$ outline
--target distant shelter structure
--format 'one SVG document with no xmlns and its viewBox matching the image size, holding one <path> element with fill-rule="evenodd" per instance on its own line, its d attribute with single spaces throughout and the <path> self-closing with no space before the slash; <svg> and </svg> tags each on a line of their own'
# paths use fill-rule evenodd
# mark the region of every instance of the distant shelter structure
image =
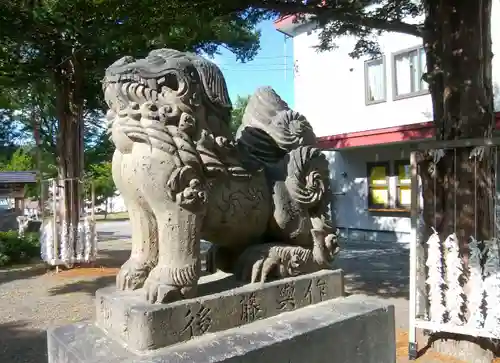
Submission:
<svg viewBox="0 0 500 363">
<path fill-rule="evenodd" d="M 37 171 L 4 171 L 0 173 L 0 231 L 17 230 L 17 217 L 24 215 L 25 205 L 26 201 L 25 196 L 25 189 L 27 185 L 36 183 L 37 179 Z"/>
</svg>

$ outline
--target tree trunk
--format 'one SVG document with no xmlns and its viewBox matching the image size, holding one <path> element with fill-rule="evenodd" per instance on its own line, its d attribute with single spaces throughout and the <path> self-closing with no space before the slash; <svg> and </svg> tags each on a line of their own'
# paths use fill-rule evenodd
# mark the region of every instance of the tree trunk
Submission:
<svg viewBox="0 0 500 363">
<path fill-rule="evenodd" d="M 465 1 L 461 0 L 444 0 L 438 1 L 424 0 L 426 17 L 424 33 L 424 44 L 427 56 L 428 78 L 432 99 L 437 140 L 446 140 L 491 137 L 495 126 L 495 119 L 493 107 L 491 29 L 491 12 L 492 0 Z M 496 196 L 495 173 L 496 168 L 493 148 L 485 146 L 482 158 L 471 157 L 472 147 L 445 150 L 443 158 L 434 166 L 430 153 L 421 153 L 419 163 L 419 172 L 423 185 L 423 230 L 419 232 L 425 244 L 434 227 L 443 241 L 451 233 L 456 232 L 465 266 L 468 262 L 468 243 L 471 236 L 482 242 L 495 236 L 494 200 Z M 484 339 L 440 332 L 431 335 L 430 339 L 438 350 L 452 354 L 458 350 L 470 350 L 469 341 L 483 346 Z M 440 339 L 458 340 L 460 345 L 450 345 Z M 431 170 L 435 166 L 435 174 Z"/>
<path fill-rule="evenodd" d="M 77 247 L 76 245 L 78 234 L 77 230 L 83 206 L 81 177 L 83 177 L 83 121 L 82 117 L 83 105 L 83 100 L 81 96 L 81 90 L 82 70 L 76 57 L 73 53 L 73 57 L 62 63 L 55 71 L 55 76 L 57 91 L 57 107 L 59 126 L 59 131 L 57 144 L 58 148 L 57 163 L 58 163 L 59 193 L 61 200 L 60 204 L 59 216 L 61 223 L 61 233 L 67 234 L 70 253 L 74 255 Z"/>
<path fill-rule="evenodd" d="M 38 114 L 36 105 L 36 101 L 33 97 L 32 103 L 31 120 L 33 132 L 33 136 L 35 141 L 36 155 L 37 180 L 37 187 L 39 191 L 38 203 L 38 207 L 42 212 L 43 206 L 43 200 L 42 196 L 43 194 L 42 190 L 43 186 L 43 176 L 41 160 L 41 150 L 40 125 L 40 118 Z"/>
<path fill-rule="evenodd" d="M 491 31 L 490 32 L 492 0 L 481 0 L 473 1 L 451 0 L 433 1 L 425 1 L 426 13 L 424 40 L 427 55 L 430 90 L 432 96 L 437 138 L 443 140 L 491 137 L 495 124 L 493 105 Z M 432 163 L 428 155 L 422 155 L 419 165 L 420 173 L 423 183 L 424 203 L 423 212 L 427 237 L 431 232 L 431 225 L 444 238 L 455 231 L 465 256 L 468 240 L 472 236 L 481 241 L 493 237 L 494 229 L 493 209 L 494 177 L 493 152 L 491 148 L 485 148 L 483 159 L 470 158 L 471 148 L 445 149 L 445 155 L 437 165 L 435 176 L 428 170 Z"/>
</svg>

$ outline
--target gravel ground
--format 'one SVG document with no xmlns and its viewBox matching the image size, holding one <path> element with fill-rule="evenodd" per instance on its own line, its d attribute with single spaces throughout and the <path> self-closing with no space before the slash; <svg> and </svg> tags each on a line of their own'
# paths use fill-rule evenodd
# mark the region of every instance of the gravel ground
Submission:
<svg viewBox="0 0 500 363">
<path fill-rule="evenodd" d="M 59 272 L 59 274 L 49 271 L 42 265 L 29 268 L 19 268 L 0 271 L 0 363 L 43 363 L 47 362 L 46 349 L 46 329 L 51 326 L 57 326 L 90 319 L 94 316 L 94 294 L 97 289 L 114 283 L 117 267 L 127 258 L 129 251 L 128 242 L 114 241 L 115 249 L 103 250 L 100 263 L 106 268 L 85 269 Z"/>
<path fill-rule="evenodd" d="M 102 268 L 90 268 L 65 271 L 59 273 L 49 272 L 42 266 L 0 270 L 0 363 L 47 363 L 46 346 L 46 329 L 51 326 L 58 326 L 79 321 L 92 319 L 94 315 L 94 294 L 97 289 L 114 283 L 114 277 L 118 268 L 128 257 L 130 246 L 129 242 L 119 239 L 113 239 L 109 232 L 109 241 L 100 243 L 101 254 L 98 263 Z M 407 362 L 406 353 L 407 344 L 404 340 L 408 324 L 408 251 L 403 247 L 392 244 L 379 242 L 359 243 L 347 242 L 337 263 L 346 273 L 347 292 L 378 296 L 395 305 L 396 311 L 396 327 L 398 331 L 398 363 Z M 421 363 L 460 362 L 455 360 L 445 360 L 441 357 L 426 355 L 417 361 Z"/>
</svg>

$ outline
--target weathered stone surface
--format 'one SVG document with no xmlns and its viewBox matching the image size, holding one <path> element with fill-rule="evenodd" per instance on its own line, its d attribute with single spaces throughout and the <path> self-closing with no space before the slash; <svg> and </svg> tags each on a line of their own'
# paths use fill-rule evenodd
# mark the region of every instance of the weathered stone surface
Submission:
<svg viewBox="0 0 500 363">
<path fill-rule="evenodd" d="M 495 354 L 500 351 L 494 342 L 488 339 L 448 333 L 439 333 L 437 334 L 432 334 L 429 340 L 432 350 L 470 363 L 491 363 L 496 356 Z"/>
<path fill-rule="evenodd" d="M 97 325 L 107 331 L 112 337 L 121 341 L 132 350 L 141 351 L 160 348 L 188 340 L 193 337 L 229 329 L 273 316 L 344 295 L 344 287 L 342 270 L 323 270 L 315 273 L 284 279 L 263 284 L 251 284 L 214 294 L 168 304 L 148 304 L 141 297 L 142 291 L 117 291 L 113 289 L 103 289 L 96 292 Z"/>
<path fill-rule="evenodd" d="M 200 239 L 206 239 L 219 248 L 214 260 L 218 269 L 238 274 L 247 282 L 268 281 L 275 277 L 285 278 L 328 268 L 339 250 L 337 232 L 332 224 L 329 209 L 331 200 L 329 164 L 317 141 L 311 125 L 303 115 L 294 111 L 269 87 L 260 87 L 250 98 L 238 131 L 235 137 L 229 127 L 232 106 L 223 74 L 217 65 L 201 56 L 172 49 L 156 49 L 144 58 L 123 57 L 108 67 L 103 82 L 104 97 L 109 107 L 107 118 L 111 139 L 116 146 L 112 163 L 113 180 L 126 203 L 132 225 L 132 253 L 117 275 L 117 287 L 122 290 L 144 289 L 143 299 L 151 303 L 167 303 L 196 296 L 200 270 Z"/>
<path fill-rule="evenodd" d="M 222 332 L 203 336 L 190 341 L 142 355 L 131 352 L 110 339 L 104 332 L 92 324 L 80 323 L 53 329 L 48 332 L 49 363 L 204 363 L 208 362 L 247 363 L 396 363 L 395 338 L 394 307 L 379 300 L 354 295 L 347 298 L 334 299 Z"/>
</svg>

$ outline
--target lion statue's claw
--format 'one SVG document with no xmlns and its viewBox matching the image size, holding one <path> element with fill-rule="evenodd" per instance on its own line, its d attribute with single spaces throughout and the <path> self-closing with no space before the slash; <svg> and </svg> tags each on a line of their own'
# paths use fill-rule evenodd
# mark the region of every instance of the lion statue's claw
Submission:
<svg viewBox="0 0 500 363">
<path fill-rule="evenodd" d="M 116 283 L 117 289 L 122 290 L 135 290 L 141 288 L 146 280 L 148 276 L 150 269 L 146 264 L 136 260 L 130 257 L 121 268 L 116 278 Z"/>
<path fill-rule="evenodd" d="M 183 298 L 181 291 L 178 287 L 162 283 L 160 281 L 148 279 L 144 286 L 147 302 L 154 304 L 168 303 L 180 300 Z"/>
<path fill-rule="evenodd" d="M 258 260 L 252 264 L 251 272 L 250 283 L 255 283 L 257 282 L 264 283 L 267 281 L 270 274 L 273 269 L 274 268 L 278 267 L 279 263 L 278 259 L 270 257 Z"/>
</svg>

